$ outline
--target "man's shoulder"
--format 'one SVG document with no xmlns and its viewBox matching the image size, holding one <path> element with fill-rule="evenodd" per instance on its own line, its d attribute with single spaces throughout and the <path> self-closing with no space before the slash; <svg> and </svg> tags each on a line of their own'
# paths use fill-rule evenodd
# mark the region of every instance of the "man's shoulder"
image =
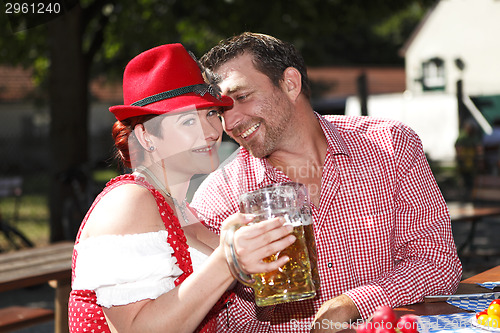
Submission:
<svg viewBox="0 0 500 333">
<path fill-rule="evenodd" d="M 334 115 L 327 115 L 323 117 L 337 129 L 339 133 L 359 133 L 378 132 L 376 131 L 385 132 L 389 131 L 392 132 L 397 131 L 412 136 L 416 133 L 407 125 L 400 121 L 391 119 L 366 116 L 356 116 Z"/>
<path fill-rule="evenodd" d="M 225 177 L 229 175 L 236 174 L 240 171 L 246 168 L 250 164 L 254 164 L 257 159 L 251 155 L 249 151 L 241 147 L 239 147 L 225 160 L 221 163 L 217 169 L 209 175 L 210 178 Z"/>
<path fill-rule="evenodd" d="M 230 184 L 238 184 L 239 178 L 243 175 L 245 170 L 249 170 L 249 166 L 256 163 L 256 159 L 245 149 L 240 147 L 230 156 L 224 161 L 221 164 L 216 170 L 209 174 L 198 188 L 197 193 L 207 191 L 211 192 L 213 187 L 218 188 L 222 186 L 226 187 Z"/>
</svg>

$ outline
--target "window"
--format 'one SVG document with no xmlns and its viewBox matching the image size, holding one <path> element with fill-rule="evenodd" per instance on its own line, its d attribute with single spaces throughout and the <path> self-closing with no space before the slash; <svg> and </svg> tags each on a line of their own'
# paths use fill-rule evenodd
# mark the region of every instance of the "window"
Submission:
<svg viewBox="0 0 500 333">
<path fill-rule="evenodd" d="M 422 86 L 424 91 L 445 90 L 446 79 L 445 76 L 444 61 L 440 58 L 437 57 L 429 59 L 428 61 L 422 63 Z"/>
</svg>

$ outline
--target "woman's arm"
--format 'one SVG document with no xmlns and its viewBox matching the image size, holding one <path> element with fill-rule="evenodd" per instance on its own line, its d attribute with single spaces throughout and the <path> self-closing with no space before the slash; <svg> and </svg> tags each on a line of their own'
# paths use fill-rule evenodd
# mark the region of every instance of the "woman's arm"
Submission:
<svg viewBox="0 0 500 333">
<path fill-rule="evenodd" d="M 153 300 L 148 299 L 125 305 L 102 308 L 112 332 L 192 332 L 231 284 L 233 280 L 224 255 L 223 246 L 218 246 L 200 269 L 193 273 L 179 286 Z M 164 230 L 156 204 L 149 193 L 144 193 L 135 187 L 126 193 L 115 192 L 119 187 L 106 195 L 93 212 L 86 233 L 87 237 L 108 234 L 128 234 Z M 295 239 L 289 226 L 283 226 L 284 219 L 274 219 L 241 228 L 235 234 L 236 250 L 253 248 L 254 251 L 243 250 L 241 256 L 244 260 L 247 273 L 254 273 L 274 270 L 286 263 L 287 258 L 281 258 L 279 262 L 265 263 L 260 260 L 292 244 Z M 235 214 L 226 220 L 226 225 L 248 223 L 251 219 L 242 214 Z M 124 200 L 123 195 L 128 198 L 131 191 L 133 197 Z M 116 208 L 115 202 L 120 202 L 120 209 Z M 118 201 L 113 200 L 113 196 L 120 197 Z"/>
<path fill-rule="evenodd" d="M 191 332 L 195 329 L 234 280 L 229 270 L 222 246 L 218 246 L 209 257 L 205 265 L 199 270 L 190 275 L 181 285 L 154 300 L 146 300 L 123 306 L 112 307 L 103 311 L 113 332 L 136 332 L 140 331 L 163 332 Z M 295 241 L 295 237 L 291 235 L 287 236 L 290 232 L 290 228 L 283 226 L 284 219 L 274 219 L 239 229 L 238 238 L 247 244 L 253 244 L 256 254 L 248 254 L 246 260 L 249 273 L 263 272 L 274 270 L 286 263 L 287 258 L 282 258 L 278 261 L 270 263 L 264 263 L 260 260 L 286 247 Z M 240 214 L 236 214 L 227 219 L 241 223 L 246 223 L 244 216 Z"/>
</svg>

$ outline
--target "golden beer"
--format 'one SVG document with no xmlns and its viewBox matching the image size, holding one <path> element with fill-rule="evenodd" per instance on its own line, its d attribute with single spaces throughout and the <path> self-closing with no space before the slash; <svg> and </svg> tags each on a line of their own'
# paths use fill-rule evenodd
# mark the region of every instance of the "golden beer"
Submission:
<svg viewBox="0 0 500 333">
<path fill-rule="evenodd" d="M 314 284 L 312 280 L 310 263 L 305 239 L 303 226 L 296 226 L 292 233 L 296 238 L 295 242 L 284 250 L 263 260 L 269 262 L 274 261 L 283 256 L 288 256 L 290 259 L 285 265 L 277 270 L 271 272 L 256 274 L 251 274 L 255 282 L 252 286 L 255 292 L 256 305 L 264 306 L 296 300 L 312 298 L 316 295 Z"/>
<path fill-rule="evenodd" d="M 320 286 L 320 280 L 318 268 L 317 263 L 317 253 L 314 234 L 313 224 L 312 223 L 303 226 L 304 232 L 305 242 L 307 247 L 310 266 L 311 268 L 312 279 L 316 290 L 319 290 Z"/>
<path fill-rule="evenodd" d="M 293 226 L 293 234 L 296 238 L 295 242 L 287 248 L 264 259 L 265 262 L 272 262 L 283 256 L 287 256 L 289 260 L 285 265 L 274 271 L 265 273 L 253 274 L 249 276 L 243 273 L 237 262 L 232 236 L 234 232 L 227 232 L 225 249 L 231 271 L 239 281 L 253 288 L 255 293 L 255 301 L 258 306 L 266 306 L 286 302 L 312 298 L 316 295 L 316 288 L 319 288 L 319 277 L 316 263 L 317 259 L 312 220 L 307 191 L 303 184 L 290 182 L 286 183 L 273 184 L 252 192 L 245 193 L 240 196 L 240 212 L 255 215 L 253 223 L 277 217 L 285 217 L 286 223 Z"/>
</svg>

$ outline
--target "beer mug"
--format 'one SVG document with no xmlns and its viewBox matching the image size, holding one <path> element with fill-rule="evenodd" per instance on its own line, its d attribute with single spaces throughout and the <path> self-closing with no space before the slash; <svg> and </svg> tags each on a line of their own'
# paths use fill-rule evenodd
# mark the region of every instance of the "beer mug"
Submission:
<svg viewBox="0 0 500 333">
<path fill-rule="evenodd" d="M 295 183 L 282 183 L 272 185 L 240 196 L 240 212 L 255 215 L 254 223 L 281 216 L 285 218 L 286 222 L 293 226 L 293 233 L 296 238 L 295 242 L 285 249 L 264 259 L 267 263 L 273 261 L 284 255 L 290 258 L 284 266 L 272 272 L 253 274 L 249 276 L 243 273 L 237 262 L 233 243 L 234 233 L 238 226 L 232 226 L 226 233 L 225 245 L 227 259 L 231 270 L 240 282 L 253 288 L 255 295 L 255 301 L 258 306 L 265 306 L 292 301 L 313 298 L 316 294 L 316 290 L 309 259 L 309 252 L 306 240 L 305 223 L 309 223 L 312 229 L 311 219 L 304 222 L 302 215 L 302 209 L 304 202 L 304 198 L 301 199 L 301 192 L 296 189 Z"/>
<path fill-rule="evenodd" d="M 300 208 L 300 212 L 304 231 L 305 242 L 307 247 L 313 282 L 317 291 L 320 287 L 320 280 L 317 262 L 317 252 L 314 233 L 312 214 L 310 200 L 307 188 L 304 184 L 293 182 L 286 182 L 284 183 L 277 183 L 269 185 L 268 187 L 285 185 L 293 187 L 297 194 L 297 204 Z"/>
</svg>

